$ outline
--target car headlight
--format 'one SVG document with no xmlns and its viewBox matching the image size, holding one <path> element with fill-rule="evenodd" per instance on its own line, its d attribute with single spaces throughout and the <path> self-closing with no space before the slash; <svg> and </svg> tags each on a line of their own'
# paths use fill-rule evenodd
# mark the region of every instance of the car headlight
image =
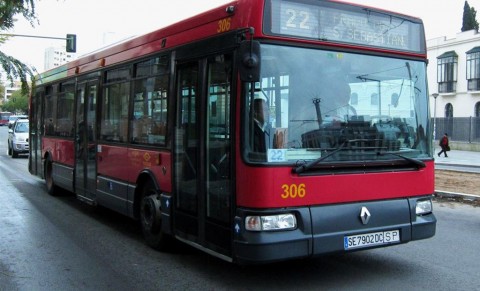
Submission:
<svg viewBox="0 0 480 291">
<path fill-rule="evenodd" d="M 296 218 L 294 214 L 278 214 L 280 215 L 257 216 L 247 216 L 245 219 L 245 229 L 251 231 L 263 231 L 284 230 L 288 230 L 295 229 L 297 225 L 296 222 Z"/>
<path fill-rule="evenodd" d="M 417 200 L 416 205 L 416 215 L 423 215 L 431 213 L 433 208 L 432 203 L 430 199 L 426 199 L 428 200 Z"/>
</svg>

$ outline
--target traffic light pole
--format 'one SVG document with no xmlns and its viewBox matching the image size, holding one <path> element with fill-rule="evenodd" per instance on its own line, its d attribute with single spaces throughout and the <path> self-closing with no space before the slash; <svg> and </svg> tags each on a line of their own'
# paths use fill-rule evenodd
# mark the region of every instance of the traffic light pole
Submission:
<svg viewBox="0 0 480 291">
<path fill-rule="evenodd" d="M 67 40 L 67 38 L 52 37 L 42 36 L 25 35 L 17 34 L 0 34 L 1 36 L 18 37 L 26 37 L 35 38 L 50 39 Z"/>
<path fill-rule="evenodd" d="M 36 38 L 49 39 L 66 40 L 66 51 L 69 52 L 76 52 L 76 35 L 74 34 L 67 34 L 66 38 L 55 37 L 43 36 L 26 35 L 16 34 L 0 34 L 0 36 L 15 37 L 23 37 Z"/>
</svg>

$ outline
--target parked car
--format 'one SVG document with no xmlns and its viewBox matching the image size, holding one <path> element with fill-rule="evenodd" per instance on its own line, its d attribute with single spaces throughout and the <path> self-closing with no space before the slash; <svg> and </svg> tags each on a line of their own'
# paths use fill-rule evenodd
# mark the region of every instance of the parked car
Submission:
<svg viewBox="0 0 480 291">
<path fill-rule="evenodd" d="M 26 119 L 29 117 L 25 115 L 12 115 L 8 117 L 8 125 L 10 129 L 11 127 L 16 120 L 19 119 Z"/>
<path fill-rule="evenodd" d="M 8 154 L 12 156 L 12 158 L 16 158 L 19 154 L 28 153 L 29 151 L 29 119 L 17 119 L 9 129 L 8 140 Z"/>
</svg>

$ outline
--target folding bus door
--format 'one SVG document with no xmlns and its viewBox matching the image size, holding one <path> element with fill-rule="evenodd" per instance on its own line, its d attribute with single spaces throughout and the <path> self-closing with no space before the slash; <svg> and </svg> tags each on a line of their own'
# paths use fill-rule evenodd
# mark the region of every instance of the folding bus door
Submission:
<svg viewBox="0 0 480 291">
<path fill-rule="evenodd" d="M 233 188 L 231 174 L 231 149 L 231 125 L 232 121 L 231 114 L 231 58 L 227 55 L 218 55 L 188 63 L 179 65 L 177 71 L 177 103 L 175 143 L 175 200 L 174 223 L 177 236 L 201 246 L 212 250 L 221 255 L 229 256 L 231 252 L 231 220 L 232 196 Z"/>
<path fill-rule="evenodd" d="M 30 173 L 35 175 L 39 175 L 43 172 L 41 150 L 42 124 L 41 120 L 43 119 L 42 103 L 44 99 L 45 93 L 43 88 L 40 88 L 32 97 L 31 112 L 29 117 L 31 122 L 30 131 L 30 146 L 29 165 L 29 169 Z"/>
<path fill-rule="evenodd" d="M 76 123 L 75 127 L 76 131 L 75 142 L 75 192 L 78 198 L 87 202 L 93 203 L 96 197 L 96 130 L 96 112 L 98 88 L 97 80 L 78 84 L 76 96 Z"/>
</svg>

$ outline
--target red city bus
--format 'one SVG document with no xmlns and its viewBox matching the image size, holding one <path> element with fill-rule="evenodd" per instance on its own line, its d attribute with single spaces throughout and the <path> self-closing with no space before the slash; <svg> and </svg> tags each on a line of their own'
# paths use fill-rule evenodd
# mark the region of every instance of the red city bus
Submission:
<svg viewBox="0 0 480 291">
<path fill-rule="evenodd" d="M 0 112 L 0 126 L 4 126 L 9 124 L 9 117 L 13 115 L 13 113 L 9 112 Z"/>
<path fill-rule="evenodd" d="M 434 191 L 434 166 L 426 72 L 427 59 L 423 24 L 419 19 L 377 9 L 331 1 L 301 0 L 238 0 L 199 15 L 77 60 L 42 74 L 37 78 L 30 106 L 31 137 L 29 169 L 32 174 L 44 178 L 49 193 L 54 195 L 62 188 L 72 192 L 82 201 L 112 209 L 139 221 L 148 245 L 164 250 L 179 240 L 228 261 L 240 264 L 262 263 L 397 245 L 434 236 L 436 227 L 431 198 Z"/>
</svg>

